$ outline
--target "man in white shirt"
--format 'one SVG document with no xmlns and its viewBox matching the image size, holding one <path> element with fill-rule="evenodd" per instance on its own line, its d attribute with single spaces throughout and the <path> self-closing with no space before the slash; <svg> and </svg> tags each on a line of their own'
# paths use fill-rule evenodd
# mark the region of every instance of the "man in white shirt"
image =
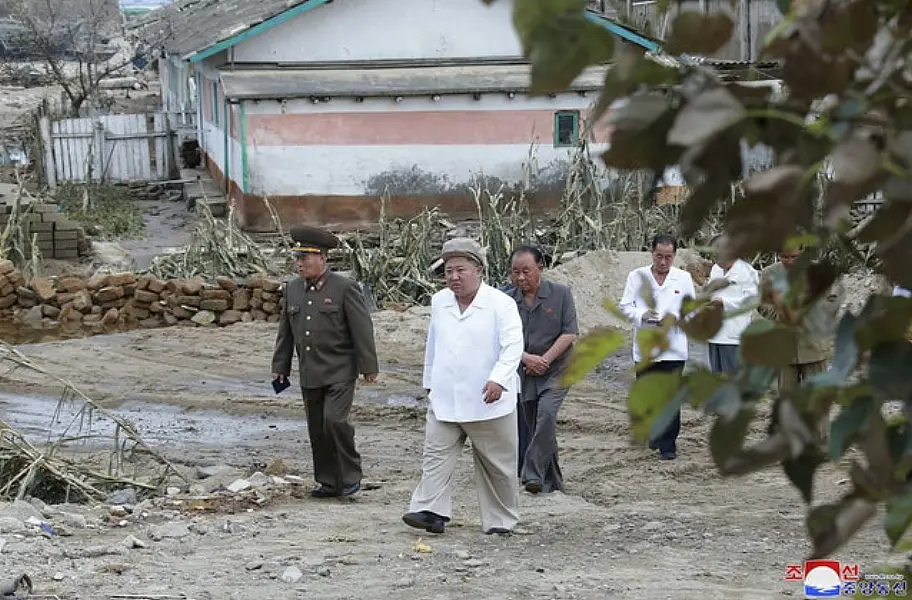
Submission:
<svg viewBox="0 0 912 600">
<path fill-rule="evenodd" d="M 692 276 L 686 271 L 672 266 L 676 255 L 677 241 L 669 235 L 657 235 L 652 242 L 652 265 L 635 269 L 629 273 L 619 307 L 634 325 L 633 361 L 639 365 L 650 358 L 654 360 L 648 367 L 637 370 L 637 379 L 652 372 L 682 372 L 688 357 L 688 340 L 686 335 L 677 325 L 668 333 L 669 349 L 656 357 L 642 357 L 635 337 L 641 328 L 658 326 L 664 316 L 670 314 L 680 318 L 682 300 L 685 296 L 696 297 Z M 658 450 L 663 460 L 674 460 L 677 454 L 676 442 L 680 429 L 680 410 L 666 430 L 658 437 L 650 442 L 650 449 Z M 650 286 L 656 303 L 655 310 L 649 308 L 641 293 L 642 285 Z"/>
<path fill-rule="evenodd" d="M 758 295 L 759 274 L 751 265 L 739 258 L 732 262 L 722 263 L 717 259 L 711 270 L 710 282 L 727 279 L 729 286 L 715 293 L 711 303 L 720 307 L 726 312 L 732 312 L 741 308 L 749 299 Z M 733 373 L 738 371 L 740 339 L 742 332 L 751 324 L 751 313 L 745 313 L 725 320 L 721 328 L 708 342 L 709 359 L 712 371 L 718 373 Z M 723 237 L 719 234 L 711 242 L 718 258 Z"/>
<path fill-rule="evenodd" d="M 427 414 L 422 477 L 412 496 L 409 512 L 402 519 L 409 526 L 441 534 L 451 516 L 451 496 L 455 467 L 467 437 L 471 440 L 482 527 L 486 534 L 510 534 L 519 518 L 517 394 L 520 388 L 518 371 L 524 346 L 521 320 L 515 300 L 483 282 L 484 252 L 475 241 L 465 238 L 457 238 L 444 243 L 443 256 L 447 288 L 433 295 L 424 367 L 424 386 L 429 392 L 430 405 Z"/>
</svg>

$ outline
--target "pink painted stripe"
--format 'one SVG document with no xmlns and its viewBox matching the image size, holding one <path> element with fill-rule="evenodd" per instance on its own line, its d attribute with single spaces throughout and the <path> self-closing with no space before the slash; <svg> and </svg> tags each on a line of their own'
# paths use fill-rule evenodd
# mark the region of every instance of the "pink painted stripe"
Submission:
<svg viewBox="0 0 912 600">
<path fill-rule="evenodd" d="M 547 142 L 553 138 L 554 110 L 479 111 L 368 112 L 268 115 L 247 115 L 249 141 L 256 146 L 361 145 L 473 145 L 526 144 L 536 138 Z"/>
</svg>

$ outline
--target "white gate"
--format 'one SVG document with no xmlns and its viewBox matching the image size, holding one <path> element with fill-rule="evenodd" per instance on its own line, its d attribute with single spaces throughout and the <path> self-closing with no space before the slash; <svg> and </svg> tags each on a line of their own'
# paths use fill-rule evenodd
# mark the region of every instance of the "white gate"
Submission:
<svg viewBox="0 0 912 600">
<path fill-rule="evenodd" d="M 169 179 L 176 165 L 176 152 L 172 141 L 173 135 L 166 112 L 145 114 L 109 115 L 51 121 L 43 116 L 41 120 L 41 131 L 48 184 L 53 187 L 59 182 L 100 182 L 163 181 Z"/>
</svg>

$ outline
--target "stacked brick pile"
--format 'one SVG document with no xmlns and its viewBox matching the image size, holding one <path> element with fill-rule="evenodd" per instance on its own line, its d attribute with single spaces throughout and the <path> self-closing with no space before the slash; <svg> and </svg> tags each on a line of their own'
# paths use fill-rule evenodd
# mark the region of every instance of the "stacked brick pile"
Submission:
<svg viewBox="0 0 912 600">
<path fill-rule="evenodd" d="M 37 236 L 37 244 L 42 256 L 48 258 L 67 260 L 75 259 L 87 252 L 88 246 L 83 228 L 77 223 L 66 218 L 63 214 L 59 212 L 57 204 L 41 203 L 34 203 L 23 208 L 29 211 L 21 217 L 23 225 L 28 227 L 28 232 Z M 7 204 L 0 204 L 0 228 L 5 227 L 10 217 L 12 206 Z"/>
<path fill-rule="evenodd" d="M 0 289 L 0 305 L 5 304 L 6 314 L 32 326 L 81 325 L 89 329 L 109 327 L 137 327 L 151 328 L 185 323 L 205 326 L 257 321 L 278 322 L 283 307 L 281 282 L 263 277 L 254 277 L 242 282 L 221 276 L 211 283 L 199 278 L 163 281 L 147 275 L 137 277 L 131 273 L 99 275 L 87 280 L 75 277 L 52 279 L 35 278 L 26 286 L 19 279 L 8 297 L 1 294 L 6 288 Z M 0 260 L 0 273 L 12 265 Z"/>
</svg>

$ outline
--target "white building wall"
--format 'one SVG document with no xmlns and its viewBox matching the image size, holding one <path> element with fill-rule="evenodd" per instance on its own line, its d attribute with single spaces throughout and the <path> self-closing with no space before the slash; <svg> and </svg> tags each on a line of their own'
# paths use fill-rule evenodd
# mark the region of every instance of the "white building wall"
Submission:
<svg viewBox="0 0 912 600">
<path fill-rule="evenodd" d="M 422 59 L 495 56 L 500 58 L 521 56 L 521 46 L 512 22 L 513 0 L 499 0 L 489 6 L 478 0 L 397 0 L 393 2 L 373 0 L 338 0 L 298 15 L 265 33 L 243 41 L 235 47 L 233 59 L 238 63 L 251 62 L 358 61 L 380 59 Z"/>
<path fill-rule="evenodd" d="M 578 110 L 584 115 L 595 98 L 574 93 L 560 95 L 555 98 L 530 98 L 520 94 L 510 100 L 506 94 L 488 94 L 475 101 L 471 96 L 445 96 L 435 103 L 427 97 L 408 97 L 396 104 L 392 98 L 369 98 L 360 103 L 345 98 L 315 105 L 307 101 L 288 100 L 284 106 L 273 101 L 247 103 L 248 132 L 247 141 L 249 184 L 248 193 L 273 196 L 298 195 L 361 195 L 378 192 L 370 186 L 371 180 L 382 175 L 385 179 L 408 178 L 409 173 L 432 176 L 440 185 L 456 187 L 471 183 L 473 176 L 483 174 L 514 183 L 524 181 L 526 174 L 524 167 L 533 151 L 534 171 L 544 174 L 565 165 L 573 149 L 553 145 L 553 112 L 561 110 Z M 547 125 L 536 131 L 516 132 L 523 141 L 500 144 L 488 140 L 477 144 L 431 144 L 257 145 L 254 128 L 257 115 L 331 114 L 348 113 L 398 113 L 407 118 L 408 113 L 430 110 L 445 112 L 470 111 L 546 111 Z M 415 189 L 410 192 L 420 194 L 422 190 Z M 420 121 L 411 127 L 421 127 Z"/>
<path fill-rule="evenodd" d="M 198 130 L 200 146 L 209 158 L 218 168 L 225 175 L 225 129 L 228 125 L 226 111 L 222 102 L 217 102 L 218 124 L 214 123 L 213 103 L 212 99 L 213 89 L 213 82 L 218 82 L 218 71 L 214 66 L 204 61 L 201 63 L 197 63 L 199 75 L 200 88 L 197 93 L 201 103 L 207 104 L 199 112 Z"/>
</svg>

